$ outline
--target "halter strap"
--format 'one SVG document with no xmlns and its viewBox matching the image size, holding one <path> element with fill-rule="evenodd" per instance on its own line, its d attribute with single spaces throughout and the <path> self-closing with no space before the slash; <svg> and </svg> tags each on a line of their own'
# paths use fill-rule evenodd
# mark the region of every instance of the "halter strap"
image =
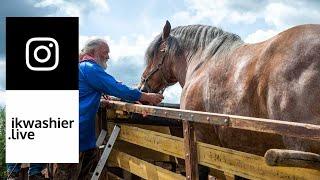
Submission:
<svg viewBox="0 0 320 180">
<path fill-rule="evenodd" d="M 164 75 L 163 70 L 162 72 L 162 67 L 164 60 L 165 57 L 168 53 L 167 48 L 165 48 L 163 55 L 162 55 L 160 63 L 158 64 L 156 68 L 151 71 L 146 77 L 145 79 L 143 76 L 141 81 L 144 86 L 149 93 L 151 90 L 150 85 L 149 87 L 148 82 L 152 76 L 153 75 L 158 71 L 160 70 L 160 76 L 162 80 L 163 80 L 165 84 L 164 88 L 159 91 L 160 94 L 163 94 L 164 90 L 169 86 L 172 84 L 168 82 Z"/>
</svg>

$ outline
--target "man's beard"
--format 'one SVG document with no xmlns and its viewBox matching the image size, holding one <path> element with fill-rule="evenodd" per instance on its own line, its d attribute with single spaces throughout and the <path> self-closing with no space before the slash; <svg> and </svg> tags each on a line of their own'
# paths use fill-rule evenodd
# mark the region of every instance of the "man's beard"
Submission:
<svg viewBox="0 0 320 180">
<path fill-rule="evenodd" d="M 105 70 L 106 70 L 107 66 L 107 65 L 104 59 L 103 59 L 99 57 L 96 58 L 98 64 Z"/>
</svg>

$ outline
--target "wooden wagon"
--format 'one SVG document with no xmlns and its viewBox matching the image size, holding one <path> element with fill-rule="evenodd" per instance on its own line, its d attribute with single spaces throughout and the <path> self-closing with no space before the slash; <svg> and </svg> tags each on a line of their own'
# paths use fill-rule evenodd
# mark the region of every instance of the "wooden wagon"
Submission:
<svg viewBox="0 0 320 180">
<path fill-rule="evenodd" d="M 121 126 L 121 130 L 114 147 L 108 160 L 108 165 L 100 179 L 105 179 L 108 177 L 112 179 L 129 179 L 133 174 L 144 179 L 197 179 L 197 165 L 199 164 L 210 168 L 210 173 L 219 179 L 219 174 L 223 173 L 227 178 L 233 179 L 238 176 L 251 179 L 320 179 L 320 171 L 312 169 L 289 167 L 280 167 L 268 166 L 265 162 L 264 157 L 199 142 L 194 140 L 193 123 L 204 123 L 242 129 L 264 133 L 269 133 L 311 139 L 316 141 L 320 141 L 320 126 L 308 124 L 287 122 L 265 119 L 229 115 L 183 110 L 172 108 L 141 105 L 115 101 L 110 101 L 107 107 L 102 106 L 99 111 L 97 118 L 99 123 L 98 128 L 106 128 L 110 133 L 115 123 Z M 167 125 L 176 126 L 183 126 L 184 139 L 170 135 Z M 185 169 L 178 168 L 174 162 L 172 157 L 180 158 L 185 160 Z M 119 174 L 114 170 L 121 168 L 125 173 Z M 185 175 L 180 174 L 185 171 Z"/>
</svg>

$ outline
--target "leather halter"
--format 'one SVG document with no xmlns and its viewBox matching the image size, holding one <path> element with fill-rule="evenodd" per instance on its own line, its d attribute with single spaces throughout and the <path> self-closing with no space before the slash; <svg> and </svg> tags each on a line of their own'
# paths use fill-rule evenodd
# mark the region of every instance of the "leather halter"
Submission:
<svg viewBox="0 0 320 180">
<path fill-rule="evenodd" d="M 164 52 L 161 57 L 160 63 L 158 64 L 156 68 L 151 71 L 150 72 L 146 77 L 147 78 L 142 77 L 141 82 L 142 83 L 141 87 L 145 87 L 148 93 L 149 92 L 151 91 L 150 85 L 149 87 L 148 82 L 151 78 L 153 74 L 154 75 L 158 70 L 160 72 L 160 76 L 162 80 L 163 80 L 165 84 L 164 88 L 163 88 L 158 92 L 161 94 L 163 94 L 164 90 L 173 83 L 169 83 L 165 77 L 162 69 L 164 60 L 166 56 L 168 53 L 168 49 L 167 47 L 163 50 L 161 50 L 161 52 L 165 51 Z"/>
</svg>

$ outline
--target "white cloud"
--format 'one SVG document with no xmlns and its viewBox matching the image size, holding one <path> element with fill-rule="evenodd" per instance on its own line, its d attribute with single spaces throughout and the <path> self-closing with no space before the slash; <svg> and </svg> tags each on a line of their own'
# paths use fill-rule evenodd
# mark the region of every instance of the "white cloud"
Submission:
<svg viewBox="0 0 320 180">
<path fill-rule="evenodd" d="M 242 1 L 238 1 L 240 2 L 235 1 L 221 0 L 217 1 L 207 0 L 186 0 L 187 6 L 187 10 L 182 11 L 178 12 L 173 15 L 173 19 L 180 24 L 192 24 L 196 22 L 200 22 L 204 20 L 208 20 L 215 25 L 218 25 L 223 23 L 238 24 L 240 23 L 245 24 L 251 24 L 256 22 L 257 18 L 261 16 L 259 10 L 258 12 L 259 6 L 251 7 L 252 2 Z M 246 11 L 242 10 L 246 7 Z"/>
<path fill-rule="evenodd" d="M 117 60 L 123 57 L 132 56 L 139 56 L 143 57 L 148 46 L 151 42 L 155 36 L 154 37 L 152 32 L 151 38 L 146 38 L 146 36 L 142 35 L 134 35 L 134 36 L 130 38 L 126 36 L 122 36 L 118 41 L 113 40 L 110 36 L 80 36 L 79 41 L 79 48 L 82 49 L 87 41 L 96 38 L 101 38 L 106 40 L 107 41 L 110 48 L 110 56 L 112 60 Z M 143 59 L 140 61 L 143 62 Z"/>
<path fill-rule="evenodd" d="M 294 2 L 290 3 L 280 2 L 275 3 L 271 3 L 267 5 L 264 15 L 265 15 L 265 20 L 267 24 L 273 25 L 278 29 L 283 29 L 291 27 L 296 25 L 310 23 L 319 23 L 320 11 L 319 7 L 315 6 L 314 7 L 311 3 L 307 4 L 307 2 Z"/>
<path fill-rule="evenodd" d="M 109 6 L 106 1 L 107 0 L 90 0 L 90 2 L 94 4 L 96 8 L 97 6 L 99 9 L 108 10 L 109 10 Z"/>
<path fill-rule="evenodd" d="M 319 7 L 320 3 L 313 3 L 310 1 L 291 1 L 289 4 L 288 1 L 283 0 L 277 2 L 269 1 L 265 8 L 262 9 L 261 16 L 265 24 L 269 25 L 269 28 L 265 29 L 257 29 L 254 33 L 250 34 L 245 38 L 245 42 L 253 43 L 262 41 L 266 40 L 283 31 L 294 26 L 304 24 L 314 23 L 319 24 L 320 11 Z"/>
<path fill-rule="evenodd" d="M 268 30 L 262 30 L 260 29 L 255 32 L 251 34 L 250 34 L 246 37 L 244 41 L 248 43 L 255 43 L 264 41 L 272 37 L 278 33 L 278 31 L 270 29 Z"/>
<path fill-rule="evenodd" d="M 34 6 L 35 7 L 41 8 L 52 7 L 56 8 L 58 10 L 53 14 L 48 15 L 51 16 L 69 16 L 80 17 L 80 16 L 84 18 L 90 14 L 87 12 L 94 12 L 95 14 L 108 13 L 110 9 L 108 3 L 104 0 L 90 0 L 90 4 L 86 1 L 77 1 L 57 0 L 42 0 L 42 1 L 35 3 Z M 94 9 L 94 11 L 91 10 Z"/>
<path fill-rule="evenodd" d="M 320 2 L 312 1 L 294 1 L 280 0 L 276 1 L 270 0 L 263 0 L 258 2 L 253 0 L 242 1 L 224 0 L 215 1 L 209 0 L 186 0 L 187 9 L 175 13 L 172 18 L 175 23 L 180 25 L 205 23 L 209 22 L 216 26 L 229 26 L 230 30 L 238 25 L 247 25 L 252 27 L 246 27 L 243 29 L 251 29 L 255 32 L 251 34 L 245 34 L 245 41 L 252 43 L 265 40 L 275 35 L 280 32 L 297 25 L 311 23 L 319 24 L 320 10 Z M 257 24 L 266 28 L 260 28 L 255 29 Z"/>
<path fill-rule="evenodd" d="M 203 18 L 199 16 L 195 16 L 191 15 L 191 13 L 187 11 L 181 11 L 176 13 L 172 16 L 173 23 L 174 22 L 176 23 L 174 24 L 181 25 L 196 24 L 198 22 Z"/>
<path fill-rule="evenodd" d="M 167 88 L 164 92 L 164 102 L 169 103 L 181 104 L 180 103 L 180 98 L 182 89 L 180 85 L 179 84 L 178 82 L 177 84 L 176 84 L 172 86 Z"/>
<path fill-rule="evenodd" d="M 63 14 L 68 16 L 72 16 L 79 17 L 83 8 L 81 4 L 78 4 L 70 2 L 63 0 L 45 0 L 38 2 L 33 6 L 40 8 L 50 7 L 54 7 L 58 9 L 57 10 L 55 14 L 48 15 L 50 16 L 59 15 Z"/>
<path fill-rule="evenodd" d="M 234 23 L 235 24 L 237 23 L 252 24 L 256 21 L 257 17 L 257 14 L 252 12 L 243 12 L 243 13 L 235 11 L 236 12 L 231 12 L 230 15 L 230 22 Z"/>
</svg>

